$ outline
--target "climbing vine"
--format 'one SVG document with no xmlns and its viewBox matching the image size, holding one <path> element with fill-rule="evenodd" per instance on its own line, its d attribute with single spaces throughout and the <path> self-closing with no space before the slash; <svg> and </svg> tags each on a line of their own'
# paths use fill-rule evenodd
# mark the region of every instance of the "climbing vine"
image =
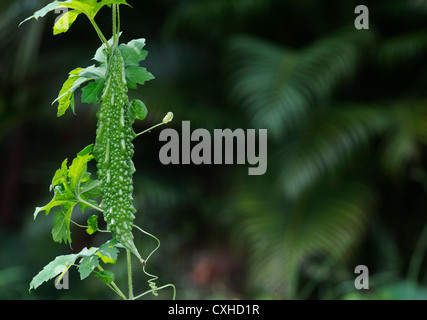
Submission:
<svg viewBox="0 0 427 320">
<path fill-rule="evenodd" d="M 98 278 L 123 299 L 136 299 L 148 294 L 158 295 L 159 290 L 169 287 L 173 288 L 173 299 L 176 293 L 174 284 L 167 284 L 159 287 L 155 284 L 158 277 L 146 271 L 147 263 L 152 254 L 159 248 L 160 242 L 156 237 L 134 224 L 136 210 L 133 204 L 133 174 L 136 170 L 132 158 L 134 154 L 133 140 L 150 129 L 171 122 L 174 114 L 168 113 L 160 124 L 136 135 L 132 127 L 136 120 L 144 120 L 148 112 L 147 108 L 141 100 L 129 100 L 128 91 L 154 78 L 154 76 L 139 64 L 146 58 L 145 39 L 135 39 L 126 44 L 120 42 L 121 30 L 120 5 L 131 6 L 124 0 L 70 0 L 66 1 L 53 1 L 22 22 L 43 17 L 51 11 L 64 12 L 55 22 L 53 29 L 55 35 L 67 32 L 80 15 L 87 16 L 101 41 L 101 45 L 93 58 L 98 64 L 72 70 L 54 102 L 58 104 L 58 117 L 62 116 L 70 109 L 75 112 L 75 90 L 82 89 L 81 102 L 91 104 L 101 104 L 97 113 L 98 120 L 95 141 L 78 153 L 71 163 L 66 159 L 54 175 L 50 188 L 54 195 L 51 201 L 45 206 L 36 208 L 34 215 L 35 220 L 41 211 L 48 215 L 52 210 L 55 214 L 52 232 L 54 242 L 72 244 L 71 227 L 83 227 L 90 236 L 97 232 L 108 232 L 113 238 L 98 247 L 85 248 L 76 254 L 58 256 L 33 278 L 30 284 L 30 291 L 35 289 L 45 282 L 55 278 L 59 281 L 71 267 L 76 267 L 82 280 L 92 275 Z M 104 269 L 105 265 L 116 262 L 121 248 L 126 252 L 128 275 L 128 296 L 116 285 L 113 272 Z M 138 259 L 142 270 L 149 278 L 148 283 L 150 289 L 136 296 L 133 290 L 131 261 L 133 255 Z M 137 230 L 157 241 L 157 247 L 144 259 L 135 245 L 132 230 Z M 95 21 L 95 17 L 103 7 L 109 7 L 112 12 L 112 37 L 108 41 Z M 81 211 L 94 210 L 103 216 L 107 226 L 106 231 L 98 228 L 98 215 L 91 215 L 87 220 L 87 225 L 83 226 L 71 220 L 75 207 L 80 207 Z M 97 179 L 93 179 L 87 165 L 92 160 L 96 161 L 97 171 Z"/>
</svg>

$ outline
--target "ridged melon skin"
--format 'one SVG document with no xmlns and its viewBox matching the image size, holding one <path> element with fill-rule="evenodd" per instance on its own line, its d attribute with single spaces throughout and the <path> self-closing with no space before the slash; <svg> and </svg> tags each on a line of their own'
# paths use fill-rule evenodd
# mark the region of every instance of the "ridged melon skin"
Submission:
<svg viewBox="0 0 427 320">
<path fill-rule="evenodd" d="M 136 210 L 133 205 L 133 176 L 135 169 L 132 159 L 134 152 L 133 140 L 136 136 L 131 126 L 128 113 L 129 109 L 128 89 L 126 80 L 124 60 L 119 50 L 114 50 L 109 62 L 109 69 L 101 99 L 101 105 L 97 114 L 98 120 L 95 145 L 93 154 L 97 162 L 98 177 L 101 182 L 102 201 L 100 206 L 104 211 L 104 218 L 107 223 L 108 229 L 121 244 L 141 259 L 140 255 L 134 244 L 132 232 L 132 228 Z"/>
</svg>

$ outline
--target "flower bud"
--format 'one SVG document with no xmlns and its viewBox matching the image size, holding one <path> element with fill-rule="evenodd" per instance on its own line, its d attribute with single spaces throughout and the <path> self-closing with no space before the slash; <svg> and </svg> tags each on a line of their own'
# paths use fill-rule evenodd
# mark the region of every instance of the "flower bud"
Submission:
<svg viewBox="0 0 427 320">
<path fill-rule="evenodd" d="M 163 122 L 163 124 L 166 124 L 172 121 L 174 116 L 172 112 L 168 112 L 168 114 L 164 117 Z"/>
</svg>

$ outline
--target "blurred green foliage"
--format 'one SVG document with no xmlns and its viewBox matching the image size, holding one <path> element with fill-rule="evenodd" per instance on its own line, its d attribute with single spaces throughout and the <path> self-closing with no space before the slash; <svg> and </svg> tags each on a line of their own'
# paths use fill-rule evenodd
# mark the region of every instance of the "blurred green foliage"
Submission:
<svg viewBox="0 0 427 320">
<path fill-rule="evenodd" d="M 250 128 L 269 129 L 268 170 L 264 176 L 248 176 L 246 166 L 162 166 L 158 159 L 159 142 L 155 131 L 135 141 L 135 206 L 138 210 L 136 223 L 162 240 L 162 247 L 153 258 L 151 267 L 164 283 L 175 282 L 179 299 L 224 298 L 276 299 L 426 299 L 427 199 L 426 145 L 427 141 L 427 24 L 427 0 L 370 1 L 370 30 L 356 30 L 353 25 L 357 1 L 273 0 L 174 0 L 130 1 L 134 9 L 122 9 L 122 42 L 145 36 L 149 53 L 145 65 L 157 78 L 133 94 L 150 108 L 147 120 L 138 124 L 141 130 L 159 122 L 168 111 L 175 112 L 174 124 L 179 131 L 181 121 L 190 119 L 192 128 Z M 80 281 L 71 273 L 70 290 L 57 291 L 51 284 L 28 295 L 28 285 L 32 277 L 57 255 L 69 253 L 68 247 L 52 243 L 50 232 L 52 218 L 32 219 L 34 208 L 50 200 L 48 190 L 51 178 L 63 159 L 71 157 L 95 138 L 96 108 L 76 104 L 76 114 L 57 119 L 55 107 L 51 105 L 69 71 L 79 66 L 86 66 L 99 44 L 95 33 L 79 32 L 90 27 L 82 18 L 68 34 L 52 37 L 53 17 L 17 28 L 17 24 L 47 2 L 39 0 L 1 0 L 0 12 L 0 299 L 100 299 L 113 297 L 96 278 Z M 360 264 L 368 266 L 370 273 L 370 290 L 365 292 L 354 289 L 354 267 Z M 90 237 L 75 229 L 73 250 L 100 243 L 102 235 Z M 156 245 L 150 239 L 136 234 L 137 246 L 147 253 Z M 100 27 L 108 31 L 111 15 L 103 10 L 97 18 Z M 113 267 L 119 283 L 126 283 L 124 265 L 120 262 Z M 147 279 L 135 271 L 135 286 L 145 288 Z M 171 298 L 166 291 L 159 298 Z"/>
</svg>

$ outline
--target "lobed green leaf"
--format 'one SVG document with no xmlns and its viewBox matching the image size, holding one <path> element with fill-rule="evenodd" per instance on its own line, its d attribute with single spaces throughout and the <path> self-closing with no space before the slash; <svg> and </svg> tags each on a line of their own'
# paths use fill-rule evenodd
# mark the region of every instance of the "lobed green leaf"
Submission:
<svg viewBox="0 0 427 320">
<path fill-rule="evenodd" d="M 140 120 L 144 120 L 148 114 L 148 110 L 145 104 L 140 100 L 132 100 L 129 107 L 129 117 L 132 124 L 136 119 Z"/>
<path fill-rule="evenodd" d="M 75 10 L 71 10 L 73 11 L 68 11 L 63 14 L 56 22 L 53 28 L 53 34 L 56 35 L 67 32 L 76 20 L 80 13 Z"/>
<path fill-rule="evenodd" d="M 97 256 L 93 255 L 92 256 L 88 256 L 81 259 L 78 270 L 80 274 L 80 279 L 83 280 L 89 276 L 99 264 L 99 259 Z"/>
<path fill-rule="evenodd" d="M 73 93 L 71 90 L 74 85 L 79 79 L 78 73 L 82 70 L 84 69 L 80 68 L 76 68 L 69 73 L 69 77 L 63 85 L 58 95 L 58 98 L 53 102 L 54 104 L 57 100 L 59 104 L 57 117 L 58 116 L 59 117 L 63 115 L 70 106 L 72 102 L 72 99 Z"/>
<path fill-rule="evenodd" d="M 94 275 L 106 284 L 109 284 L 113 282 L 115 277 L 114 278 L 114 273 L 110 271 L 104 270 L 100 271 L 96 271 Z"/>
<path fill-rule="evenodd" d="M 97 50 L 93 59 L 94 60 L 100 63 L 100 65 L 107 65 L 108 61 L 109 52 L 107 47 L 105 43 L 103 43 Z M 110 47 L 112 47 L 114 42 L 114 37 L 113 37 L 107 41 Z M 119 39 L 122 33 L 122 32 L 119 33 Z"/>
<path fill-rule="evenodd" d="M 54 241 L 60 243 L 64 242 L 66 244 L 71 244 L 71 235 L 70 224 L 72 212 L 74 207 L 76 203 L 72 204 L 70 203 L 65 205 L 64 205 L 61 211 L 55 213 L 55 217 L 53 226 L 52 231 L 52 236 Z"/>
<path fill-rule="evenodd" d="M 82 183 L 90 180 L 90 176 L 88 175 L 87 168 L 87 163 L 94 159 L 93 155 L 90 153 L 93 149 L 93 145 L 89 145 L 76 155 L 78 156 L 73 160 L 71 167 L 69 167 L 68 174 L 70 189 L 76 196 L 79 196 L 81 193 L 80 187 Z"/>
<path fill-rule="evenodd" d="M 57 116 L 60 117 L 71 107 L 74 113 L 74 93 L 81 85 L 92 80 L 95 80 L 82 89 L 83 94 L 82 98 L 82 102 L 89 103 L 97 103 L 99 96 L 103 89 L 106 70 L 106 65 L 101 65 L 99 68 L 94 65 L 85 68 L 79 68 L 75 69 L 69 73 L 69 77 L 64 84 L 57 97 L 52 103 L 58 102 L 58 112 Z"/>
<path fill-rule="evenodd" d="M 82 257 L 93 256 L 97 252 L 98 248 L 92 248 L 90 249 L 84 248 L 80 253 L 76 254 L 64 255 L 56 257 L 56 258 L 42 269 L 32 280 L 30 284 L 30 290 L 35 289 L 45 282 L 50 280 L 55 277 L 67 270 L 70 266 L 74 264 L 77 259 Z"/>
<path fill-rule="evenodd" d="M 114 279 L 114 274 L 110 271 L 103 270 L 94 272 L 95 268 L 99 266 L 100 263 L 99 258 L 106 263 L 115 263 L 117 259 L 119 250 L 117 248 L 121 246 L 116 239 L 112 239 L 98 247 L 93 247 L 89 249 L 85 248 L 76 254 L 62 255 L 57 257 L 40 271 L 32 280 L 30 284 L 30 291 L 37 288 L 42 284 L 65 272 L 67 270 L 73 265 L 78 264 L 78 272 L 79 270 L 81 280 L 85 279 L 93 272 L 95 277 L 97 277 L 107 284 L 111 283 Z M 77 262 L 78 258 L 81 261 Z"/>
<path fill-rule="evenodd" d="M 98 205 L 95 200 L 100 196 L 100 190 L 99 181 L 92 180 L 87 170 L 87 163 L 93 159 L 92 150 L 94 145 L 90 145 L 79 152 L 69 168 L 67 166 L 67 160 L 63 161 L 61 168 L 57 170 L 53 178 L 50 189 L 54 191 L 54 197 L 48 204 L 43 207 L 37 207 L 34 213 L 34 219 L 36 219 L 39 213 L 45 210 L 47 216 L 54 207 L 62 207 L 61 211 L 55 213 L 55 218 L 52 230 L 52 234 L 54 241 L 62 243 L 62 241 L 71 245 L 71 238 L 70 223 L 73 210 L 76 204 L 80 204 L 83 212 L 90 205 L 97 207 Z"/>
<path fill-rule="evenodd" d="M 82 94 L 81 101 L 84 103 L 89 103 L 87 104 L 94 103 L 94 104 L 98 103 L 100 95 L 101 95 L 104 87 L 105 82 L 104 79 L 99 78 L 95 81 L 90 83 L 82 89 Z"/>
<path fill-rule="evenodd" d="M 101 259 L 104 263 L 112 263 L 112 264 L 116 263 L 119 251 L 115 246 L 118 242 L 116 239 L 113 239 L 100 246 L 97 254 Z"/>
<path fill-rule="evenodd" d="M 98 216 L 94 215 L 93 215 L 87 220 L 88 228 L 87 226 L 86 232 L 90 235 L 94 234 L 95 232 L 99 230 L 98 225 Z"/>
<path fill-rule="evenodd" d="M 134 66 L 130 66 L 125 70 L 126 72 L 126 78 L 127 84 L 130 89 L 136 89 L 138 84 L 142 85 L 147 81 L 154 79 L 155 77 L 149 72 L 145 68 Z"/>
<path fill-rule="evenodd" d="M 43 17 L 48 13 L 56 9 L 60 4 L 60 2 L 59 1 L 55 1 L 47 5 L 41 9 L 35 12 L 34 15 L 31 16 L 22 21 L 19 25 L 19 26 L 28 21 L 34 18 L 34 19 L 38 20 L 39 18 Z"/>
<path fill-rule="evenodd" d="M 119 49 L 125 62 L 125 66 L 139 66 L 140 61 L 146 60 L 145 59 L 148 54 L 149 53 L 145 50 L 141 50 L 144 48 L 145 44 L 145 39 L 141 38 L 141 39 L 132 40 L 127 44 L 120 44 Z"/>
</svg>

